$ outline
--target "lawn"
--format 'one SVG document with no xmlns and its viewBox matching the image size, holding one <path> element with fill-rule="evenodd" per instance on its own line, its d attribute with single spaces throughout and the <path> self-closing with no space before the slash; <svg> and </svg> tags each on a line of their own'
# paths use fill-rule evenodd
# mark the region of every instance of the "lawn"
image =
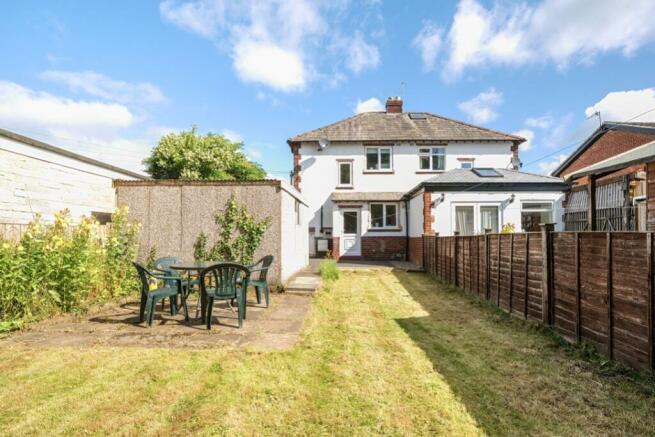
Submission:
<svg viewBox="0 0 655 437">
<path fill-rule="evenodd" d="M 649 434 L 655 427 L 655 396 L 650 395 L 651 382 L 605 371 L 597 365 L 577 358 L 548 336 L 521 321 L 511 319 L 460 293 L 453 291 L 422 274 L 380 271 L 347 273 L 316 297 L 300 343 L 288 352 L 260 352 L 231 349 L 192 351 L 179 349 L 101 348 L 86 349 L 40 348 L 0 344 L 0 434 L 148 434 L 331 435 L 407 435 L 536 434 L 546 435 Z"/>
</svg>

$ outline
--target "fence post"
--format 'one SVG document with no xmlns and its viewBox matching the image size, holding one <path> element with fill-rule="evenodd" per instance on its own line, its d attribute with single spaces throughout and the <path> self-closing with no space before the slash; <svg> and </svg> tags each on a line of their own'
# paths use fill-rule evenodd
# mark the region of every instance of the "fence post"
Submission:
<svg viewBox="0 0 655 437">
<path fill-rule="evenodd" d="M 552 232 L 554 229 L 554 224 L 550 223 L 540 224 L 542 235 L 542 319 L 543 323 L 550 325 L 552 324 L 552 243 Z"/>
<path fill-rule="evenodd" d="M 439 278 L 438 267 L 438 253 L 439 233 L 437 233 L 439 232 L 435 233 L 433 237 L 434 243 L 434 261 L 432 266 L 434 270 L 434 275 Z"/>
</svg>

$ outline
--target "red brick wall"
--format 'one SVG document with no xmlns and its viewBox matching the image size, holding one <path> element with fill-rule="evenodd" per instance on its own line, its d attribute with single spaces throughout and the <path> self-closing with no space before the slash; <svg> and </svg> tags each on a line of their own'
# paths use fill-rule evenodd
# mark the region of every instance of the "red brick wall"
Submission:
<svg viewBox="0 0 655 437">
<path fill-rule="evenodd" d="M 563 174 L 567 174 L 608 158 L 627 151 L 651 141 L 655 140 L 655 134 L 648 134 L 618 131 L 608 131 L 595 142 L 578 157 L 566 168 L 564 169 Z"/>
<path fill-rule="evenodd" d="M 361 251 L 363 259 L 378 260 L 403 260 L 405 256 L 406 246 L 406 237 L 402 236 L 386 237 L 381 236 L 377 237 L 362 237 L 361 242 Z"/>
<path fill-rule="evenodd" d="M 423 266 L 423 237 L 413 237 L 409 239 L 409 261 L 413 262 L 419 266 Z"/>
<path fill-rule="evenodd" d="M 334 259 L 338 260 L 340 256 L 340 242 L 339 237 L 333 237 L 332 240 L 332 250 L 331 254 Z"/>
<path fill-rule="evenodd" d="M 423 233 L 427 235 L 431 235 L 433 233 L 432 228 L 433 217 L 432 214 L 432 193 L 424 190 L 423 195 Z"/>
<path fill-rule="evenodd" d="M 300 151 L 300 147 L 301 146 L 297 145 L 292 146 L 293 160 L 293 186 L 299 191 L 301 191 L 300 185 L 301 181 L 301 166 L 300 162 L 301 158 Z"/>
</svg>

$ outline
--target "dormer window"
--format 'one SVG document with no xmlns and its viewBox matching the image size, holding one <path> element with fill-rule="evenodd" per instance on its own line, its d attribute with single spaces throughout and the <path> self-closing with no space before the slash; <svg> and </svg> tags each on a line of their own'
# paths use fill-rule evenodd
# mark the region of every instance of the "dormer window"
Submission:
<svg viewBox="0 0 655 437">
<path fill-rule="evenodd" d="M 392 151 L 391 147 L 366 147 L 366 171 L 388 171 L 392 170 Z"/>
<path fill-rule="evenodd" d="M 445 170 L 445 147 L 420 147 L 419 150 L 419 166 L 420 170 L 435 171 L 441 171 Z"/>
</svg>

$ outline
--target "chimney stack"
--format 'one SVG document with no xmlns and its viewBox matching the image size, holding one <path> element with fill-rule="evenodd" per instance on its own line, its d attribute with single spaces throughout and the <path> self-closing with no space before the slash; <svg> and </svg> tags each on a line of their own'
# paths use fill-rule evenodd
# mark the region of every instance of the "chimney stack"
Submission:
<svg viewBox="0 0 655 437">
<path fill-rule="evenodd" d="M 386 112 L 389 113 L 402 113 L 402 108 L 403 102 L 401 98 L 397 96 L 395 97 L 389 97 L 386 102 Z"/>
</svg>

